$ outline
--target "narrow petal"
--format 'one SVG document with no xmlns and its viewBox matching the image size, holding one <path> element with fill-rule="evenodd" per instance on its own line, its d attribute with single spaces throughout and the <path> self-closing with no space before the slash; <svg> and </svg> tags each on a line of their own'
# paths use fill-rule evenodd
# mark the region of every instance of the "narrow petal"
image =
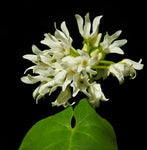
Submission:
<svg viewBox="0 0 147 150">
<path fill-rule="evenodd" d="M 119 82 L 121 85 L 124 81 L 124 74 L 123 76 L 124 68 L 124 64 L 122 64 L 116 63 L 118 64 L 114 64 L 110 66 L 109 71 L 115 76 L 116 76 L 119 81 Z"/>
<path fill-rule="evenodd" d="M 62 89 L 64 92 L 67 87 L 71 82 L 73 78 L 73 74 L 71 74 L 69 73 L 66 78 L 65 82 L 63 84 Z"/>
<path fill-rule="evenodd" d="M 40 76 L 38 76 L 34 77 L 28 74 L 28 75 L 21 78 L 21 81 L 28 84 L 32 84 L 36 83 L 40 81 Z"/>
<path fill-rule="evenodd" d="M 55 76 L 55 79 L 54 79 L 57 84 L 61 84 L 64 80 L 66 76 L 66 72 L 67 74 L 66 70 L 64 70 L 60 72 Z"/>
<path fill-rule="evenodd" d="M 64 32 L 67 37 L 71 36 L 70 35 L 68 29 L 67 29 L 65 21 L 63 23 L 62 21 L 61 28 L 63 32 Z"/>
<path fill-rule="evenodd" d="M 136 71 L 133 67 L 129 65 L 125 65 L 125 67 L 123 73 L 124 77 L 130 76 L 130 79 L 134 79 L 136 76 Z"/>
<path fill-rule="evenodd" d="M 90 36 L 91 23 L 89 17 L 89 13 L 87 13 L 85 17 L 85 22 L 84 29 L 83 38 L 84 36 L 87 40 Z"/>
<path fill-rule="evenodd" d="M 80 15 L 76 14 L 75 17 L 77 21 L 79 31 L 82 36 L 83 36 L 84 29 L 83 28 L 83 19 Z"/>
<path fill-rule="evenodd" d="M 97 55 L 93 57 L 88 61 L 90 61 L 89 64 L 91 67 L 97 62 L 99 55 Z"/>
<path fill-rule="evenodd" d="M 104 16 L 100 16 L 96 17 L 93 21 L 92 28 L 92 32 L 91 36 L 93 39 L 96 35 L 97 36 L 99 28 L 100 23 L 100 19 Z"/>
<path fill-rule="evenodd" d="M 23 58 L 31 61 L 32 61 L 34 64 L 37 60 L 38 62 L 37 55 L 29 54 L 27 54 L 23 56 Z"/>
<path fill-rule="evenodd" d="M 27 71 L 35 68 L 35 66 L 30 66 L 32 67 L 27 68 L 24 73 L 24 75 Z"/>
<path fill-rule="evenodd" d="M 44 64 L 50 65 L 52 60 L 52 58 L 48 56 L 46 56 L 40 55 L 40 58 L 41 62 L 46 63 Z"/>
<path fill-rule="evenodd" d="M 67 89 L 65 91 L 61 91 L 55 102 L 52 102 L 52 106 L 62 106 L 60 105 L 66 106 L 66 105 L 68 101 L 71 97 L 71 93 L 69 88 L 65 88 Z"/>
<path fill-rule="evenodd" d="M 49 82 L 44 84 L 44 83 L 41 83 L 41 85 L 34 91 L 33 96 L 34 98 L 36 97 L 36 100 L 37 100 L 37 97 L 36 97 L 37 95 L 41 95 L 41 97 L 40 98 L 42 98 L 45 94 L 50 93 L 52 89 L 52 87 L 55 87 L 55 83 L 53 79 L 52 81 Z M 39 97 L 38 98 L 39 98 Z"/>
<path fill-rule="evenodd" d="M 68 42 L 67 38 L 64 33 L 57 29 L 56 28 L 55 35 L 56 38 L 64 43 L 68 44 Z"/>
<path fill-rule="evenodd" d="M 89 59 L 89 55 L 85 52 L 79 49 L 77 50 L 78 52 L 81 56 L 86 58 Z"/>
<path fill-rule="evenodd" d="M 42 53 L 41 49 L 40 51 L 39 49 L 36 45 L 32 45 L 32 49 L 33 53 L 37 55 Z"/>
<path fill-rule="evenodd" d="M 102 33 L 98 33 L 97 35 L 91 35 L 91 36 L 93 39 L 92 38 L 93 44 L 94 47 L 98 47 L 100 44 L 101 39 L 102 35 Z"/>
<path fill-rule="evenodd" d="M 40 87 L 39 85 L 34 91 L 33 94 L 33 98 L 36 99 L 36 97 L 40 94 L 38 92 Z"/>
<path fill-rule="evenodd" d="M 101 86 L 100 84 L 95 84 L 95 90 L 96 98 L 100 99 L 98 98 L 100 98 L 101 101 L 108 101 L 108 100 L 104 95 L 102 91 Z"/>
<path fill-rule="evenodd" d="M 108 33 L 106 33 L 106 36 L 105 34 L 104 39 L 102 43 L 101 44 L 102 48 L 104 49 L 110 46 L 110 45 L 113 41 L 119 37 L 122 31 L 120 30 L 116 32 L 112 35 L 110 37 Z"/>
<path fill-rule="evenodd" d="M 96 75 L 97 73 L 97 72 L 91 69 L 90 66 L 87 66 L 86 68 L 86 72 L 90 73 L 92 75 Z"/>
<path fill-rule="evenodd" d="M 129 65 L 130 66 L 131 66 L 137 70 L 139 70 L 143 69 L 143 66 L 145 65 L 141 64 L 141 61 L 137 62 L 134 61 L 130 59 L 125 59 L 121 62 L 123 62 Z"/>
<path fill-rule="evenodd" d="M 73 88 L 73 92 L 72 96 L 75 97 L 78 93 L 80 90 L 78 86 L 79 74 L 75 74 L 73 77 L 73 82 L 69 85 Z"/>
<path fill-rule="evenodd" d="M 105 34 L 103 42 L 100 43 L 101 47 L 104 49 L 108 48 L 111 43 L 109 41 L 109 36 L 107 32 L 106 31 L 106 36 Z"/>
<path fill-rule="evenodd" d="M 121 30 L 117 31 L 113 34 L 114 35 L 109 36 L 109 42 L 111 43 L 116 39 L 119 37 L 122 32 Z"/>
<path fill-rule="evenodd" d="M 73 87 L 73 92 L 72 96 L 75 97 L 78 93 L 80 90 L 77 86 L 73 86 L 73 84 L 70 85 Z"/>
<path fill-rule="evenodd" d="M 44 40 L 41 41 L 41 43 L 46 45 L 49 46 L 49 47 L 54 49 L 57 50 L 61 47 L 62 47 L 61 43 L 59 43 L 59 41 L 52 35 L 48 33 L 49 34 L 44 34 L 45 37 Z"/>
<path fill-rule="evenodd" d="M 38 101 L 45 96 L 40 94 L 38 96 L 37 94 L 36 100 L 36 104 L 38 104 Z"/>
<path fill-rule="evenodd" d="M 111 47 L 120 47 L 126 44 L 127 42 L 127 40 L 125 39 L 121 39 L 123 40 L 118 40 L 113 42 L 110 46 Z"/>
<path fill-rule="evenodd" d="M 49 96 L 60 86 L 58 85 L 53 86 L 50 90 L 49 95 Z"/>
<path fill-rule="evenodd" d="M 45 94 L 49 93 L 50 89 L 51 88 L 47 85 L 49 84 L 42 84 L 39 89 L 39 91 L 38 91 L 40 95 L 44 96 Z"/>
<path fill-rule="evenodd" d="M 137 74 L 135 69 L 133 68 L 131 68 L 130 73 L 130 79 L 135 79 Z"/>
<path fill-rule="evenodd" d="M 28 84 L 34 84 L 30 79 L 29 81 L 28 76 L 23 76 L 25 77 L 21 77 L 21 81 Z"/>
<path fill-rule="evenodd" d="M 90 95 L 89 100 L 91 104 L 94 108 L 99 106 L 101 100 L 102 101 L 106 101 L 110 100 L 106 98 L 103 93 L 101 88 L 100 84 L 94 83 L 89 87 L 89 91 Z"/>
<path fill-rule="evenodd" d="M 113 48 L 109 47 L 109 48 L 103 51 L 110 53 L 114 53 L 123 55 L 124 53 L 122 49 L 118 47 L 111 47 Z"/>
</svg>

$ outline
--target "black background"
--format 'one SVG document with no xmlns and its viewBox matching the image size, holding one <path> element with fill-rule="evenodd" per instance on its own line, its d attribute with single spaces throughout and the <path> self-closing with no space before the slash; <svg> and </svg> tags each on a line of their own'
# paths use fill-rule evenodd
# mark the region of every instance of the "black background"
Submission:
<svg viewBox="0 0 147 150">
<path fill-rule="evenodd" d="M 23 138 L 32 125 L 34 125 L 39 120 L 63 110 L 63 108 L 52 108 L 48 99 L 55 100 L 57 93 L 55 93 L 47 99 L 41 100 L 37 106 L 32 97 L 32 92 L 38 85 L 27 85 L 21 82 L 20 79 L 23 75 L 25 69 L 32 65 L 32 63 L 22 58 L 22 55 L 32 53 L 31 48 L 32 44 L 36 44 L 41 49 L 45 48 L 39 42 L 44 38 L 43 34 L 49 32 L 53 34 L 54 32 L 54 22 L 56 22 L 58 29 L 62 21 L 66 21 L 67 26 L 73 39 L 73 46 L 76 48 L 80 48 L 82 40 L 78 31 L 74 15 L 77 13 L 84 17 L 88 11 L 90 14 L 91 20 L 98 15 L 103 15 L 100 26 L 100 32 L 104 34 L 108 31 L 111 35 L 116 31 L 121 29 L 123 32 L 120 39 L 126 38 L 128 42 L 123 48 L 125 54 L 124 56 L 110 55 L 108 59 L 119 61 L 123 58 L 129 58 L 138 61 L 142 57 L 144 65 L 147 48 L 146 45 L 146 14 L 145 3 L 140 2 L 132 2 L 118 1 L 114 2 L 106 1 L 69 1 L 36 1 L 31 0 L 19 2 L 13 9 L 12 12 L 16 11 L 11 20 L 11 17 L 7 18 L 9 19 L 10 26 L 4 28 L 7 34 L 5 34 L 5 39 L 13 41 L 14 47 L 10 48 L 7 41 L 5 47 L 9 53 L 9 57 L 13 53 L 13 61 L 15 56 L 15 64 L 13 65 L 9 62 L 9 68 L 16 72 L 15 79 L 15 83 L 11 83 L 13 75 L 10 78 L 10 71 L 6 81 L 9 85 L 6 90 L 8 91 L 4 99 L 4 105 L 5 109 L 3 114 L 4 118 L 4 133 L 2 146 L 4 150 L 13 149 L 18 149 L 19 146 Z M 100 115 L 108 120 L 112 125 L 116 133 L 119 149 L 120 150 L 135 149 L 144 149 L 143 146 L 145 144 L 146 128 L 145 130 L 146 124 L 146 89 L 145 66 L 143 70 L 137 72 L 137 77 L 133 80 L 126 79 L 122 85 L 119 85 L 116 78 L 110 77 L 101 84 L 106 97 L 110 99 L 108 102 L 101 104 L 97 111 Z M 10 36 L 9 30 L 14 31 Z M 15 84 L 15 95 L 14 92 L 14 85 Z"/>
</svg>

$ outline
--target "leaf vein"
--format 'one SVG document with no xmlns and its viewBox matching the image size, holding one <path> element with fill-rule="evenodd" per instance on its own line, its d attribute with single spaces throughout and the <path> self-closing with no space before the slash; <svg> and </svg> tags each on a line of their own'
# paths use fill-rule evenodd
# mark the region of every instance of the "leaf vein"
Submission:
<svg viewBox="0 0 147 150">
<path fill-rule="evenodd" d="M 77 132 L 85 135 L 92 139 L 95 143 L 98 143 L 98 141 L 89 134 L 85 132 L 79 131 L 75 131 Z"/>
</svg>

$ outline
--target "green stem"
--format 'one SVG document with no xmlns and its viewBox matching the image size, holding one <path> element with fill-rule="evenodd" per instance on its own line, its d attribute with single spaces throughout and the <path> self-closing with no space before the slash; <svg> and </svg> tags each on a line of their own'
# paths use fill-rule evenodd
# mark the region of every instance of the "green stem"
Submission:
<svg viewBox="0 0 147 150">
<path fill-rule="evenodd" d="M 101 64 L 103 64 L 110 65 L 115 63 L 113 61 L 101 60 L 98 62 Z"/>
<path fill-rule="evenodd" d="M 109 66 L 93 66 L 92 69 L 109 69 Z"/>
</svg>

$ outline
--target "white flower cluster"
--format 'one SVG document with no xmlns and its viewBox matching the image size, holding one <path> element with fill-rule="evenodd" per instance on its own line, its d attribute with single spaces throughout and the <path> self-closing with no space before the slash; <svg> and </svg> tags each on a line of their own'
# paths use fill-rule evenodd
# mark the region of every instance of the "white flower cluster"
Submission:
<svg viewBox="0 0 147 150">
<path fill-rule="evenodd" d="M 133 80 L 136 75 L 136 70 L 140 70 L 143 68 L 143 64 L 141 64 L 141 59 L 138 63 L 129 59 L 123 59 L 122 61 L 115 63 L 116 62 L 106 60 L 105 56 L 110 53 L 124 54 L 123 50 L 120 47 L 127 43 L 127 39 L 120 40 L 116 40 L 120 35 L 122 31 L 117 31 L 112 35 L 106 34 L 101 42 L 102 35 L 99 31 L 99 27 L 101 16 L 96 17 L 93 21 L 92 26 L 89 17 L 89 13 L 86 13 L 85 20 L 79 15 L 75 15 L 80 33 L 84 40 L 82 49 L 75 49 L 72 45 L 72 38 L 71 38 L 65 22 L 62 22 L 60 30 L 55 27 L 55 32 L 54 36 L 49 33 L 45 34 L 45 38 L 40 42 L 43 44 L 48 46 L 48 49 L 42 51 L 34 45 L 32 46 L 32 50 L 34 54 L 28 54 L 23 56 L 23 58 L 33 61 L 34 65 L 28 68 L 25 72 L 25 74 L 28 70 L 32 70 L 34 75 L 26 74 L 28 75 L 21 78 L 22 81 L 28 84 L 32 84 L 40 82 L 40 84 L 33 93 L 33 96 L 36 102 L 47 94 L 49 95 L 53 92 L 60 87 L 61 91 L 57 98 L 52 104 L 54 106 L 62 106 L 66 107 L 70 105 L 69 99 L 76 96 L 80 92 L 84 93 L 93 107 L 98 107 L 100 101 L 106 101 L 108 100 L 104 95 L 102 91 L 101 86 L 97 81 L 101 78 L 105 79 L 111 74 L 116 77 L 120 83 L 123 83 L 125 77 L 130 76 Z"/>
</svg>

